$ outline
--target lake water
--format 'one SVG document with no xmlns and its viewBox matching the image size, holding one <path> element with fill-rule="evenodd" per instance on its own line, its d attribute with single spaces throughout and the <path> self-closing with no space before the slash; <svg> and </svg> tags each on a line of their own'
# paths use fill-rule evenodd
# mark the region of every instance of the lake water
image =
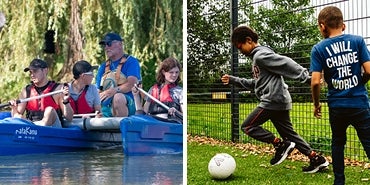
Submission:
<svg viewBox="0 0 370 185">
<path fill-rule="evenodd" d="M 183 155 L 167 155 L 145 156 L 131 156 L 125 157 L 121 149 L 113 149 L 111 150 L 103 150 L 83 152 L 64 153 L 54 154 L 21 155 L 17 156 L 0 156 L 0 185 L 13 184 L 21 184 L 53 185 L 57 184 L 70 185 L 76 184 L 81 185 L 117 185 L 121 184 L 130 185 L 178 185 L 183 184 Z"/>
</svg>

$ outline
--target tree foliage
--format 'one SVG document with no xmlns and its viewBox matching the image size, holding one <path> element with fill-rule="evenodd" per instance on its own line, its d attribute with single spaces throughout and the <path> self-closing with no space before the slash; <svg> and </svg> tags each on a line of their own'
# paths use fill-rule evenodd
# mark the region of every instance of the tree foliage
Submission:
<svg viewBox="0 0 370 185">
<path fill-rule="evenodd" d="M 188 1 L 188 49 L 188 91 L 193 92 L 210 92 L 210 87 L 219 87 L 218 91 L 220 90 L 219 79 L 222 73 L 229 73 L 230 63 L 231 63 L 230 42 L 231 23 L 230 16 L 230 1 L 224 1 L 210 0 L 206 1 L 194 0 Z M 305 67 L 308 67 L 311 47 L 320 39 L 320 35 L 313 17 L 313 8 L 309 6 L 309 0 L 273 0 L 269 1 L 239 1 L 238 20 L 239 24 L 246 24 L 256 30 L 260 37 L 260 44 L 270 46 L 278 53 L 292 58 Z M 241 62 L 238 68 L 242 77 L 250 77 L 251 69 L 250 60 L 242 57 Z"/>
<path fill-rule="evenodd" d="M 276 52 L 296 59 L 300 63 L 309 64 L 309 57 L 312 46 L 314 44 L 320 40 L 320 35 L 316 25 L 315 17 L 313 17 L 314 9 L 309 7 L 310 0 L 271 0 L 271 8 L 265 5 L 261 5 L 256 8 L 253 6 L 249 9 L 240 9 L 246 14 L 248 18 L 247 22 L 252 28 L 256 30 L 260 37 L 260 44 L 269 46 L 275 50 Z"/>
<path fill-rule="evenodd" d="M 252 6 L 250 9 L 242 10 L 248 18 L 247 23 L 258 33 L 260 38 L 259 41 L 261 45 L 265 45 L 270 47 L 277 53 L 290 57 L 303 66 L 309 69 L 310 59 L 310 52 L 313 45 L 321 39 L 319 31 L 317 28 L 316 20 L 313 16 L 314 11 L 313 7 L 309 7 L 310 0 L 296 0 L 292 1 L 288 0 L 271 0 L 270 7 L 266 5 Z M 289 85 L 291 93 L 305 93 L 309 92 L 309 87 L 305 84 L 299 82 L 286 79 L 286 83 Z M 311 97 L 309 96 L 304 98 L 299 97 L 302 101 Z"/>
<path fill-rule="evenodd" d="M 182 1 L 172 0 L 144 0 L 140 1 L 132 0 L 117 1 L 113 0 L 68 0 L 64 1 L 54 0 L 16 0 L 12 1 L 0 0 L 0 12 L 4 12 L 7 20 L 6 25 L 0 33 L 0 42 L 1 48 L 0 52 L 1 60 L 0 64 L 4 75 L 0 75 L 0 87 L 4 92 L 0 100 L 4 101 L 15 98 L 21 88 L 29 82 L 28 72 L 24 74 L 23 70 L 33 58 L 41 58 L 47 60 L 52 67 L 50 78 L 59 81 L 67 82 L 71 79 L 70 72 L 73 65 L 77 60 L 85 59 L 96 66 L 105 60 L 104 50 L 97 44 L 107 32 L 117 32 L 124 38 L 125 52 L 135 56 L 141 61 L 142 75 L 148 81 L 143 81 L 145 89 L 155 82 L 155 68 L 165 58 L 172 56 L 182 62 Z M 45 53 L 45 33 L 51 29 L 54 33 L 55 53 L 51 54 Z"/>
<path fill-rule="evenodd" d="M 216 81 L 219 82 L 220 76 L 221 74 L 225 73 L 226 66 L 225 65 L 230 59 L 229 43 L 230 31 L 229 1 L 207 0 L 209 1 L 199 0 L 188 0 L 187 3 L 188 10 L 187 11 L 187 38 L 188 42 L 187 55 L 187 67 L 188 73 L 187 77 L 188 85 L 188 90 L 194 92 L 209 92 L 209 88 L 211 88 Z"/>
</svg>

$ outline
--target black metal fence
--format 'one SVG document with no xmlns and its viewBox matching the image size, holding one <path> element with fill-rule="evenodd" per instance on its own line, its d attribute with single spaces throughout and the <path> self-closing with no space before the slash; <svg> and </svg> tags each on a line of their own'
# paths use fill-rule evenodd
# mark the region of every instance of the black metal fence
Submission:
<svg viewBox="0 0 370 185">
<path fill-rule="evenodd" d="M 206 89 L 193 88 L 192 83 L 199 83 L 191 79 L 193 72 L 188 70 L 187 73 L 188 78 L 187 101 L 187 133 L 191 135 L 198 135 L 236 142 L 249 142 L 255 144 L 263 144 L 247 136 L 239 130 L 240 125 L 250 112 L 257 106 L 258 102 L 253 92 L 243 91 L 239 91 L 231 86 L 223 86 L 217 75 L 209 88 L 209 82 L 205 85 Z M 297 86 L 295 82 L 287 81 L 293 100 L 293 108 L 291 111 L 291 117 L 295 130 L 315 149 L 328 155 L 330 154 L 331 136 L 331 131 L 328 119 L 328 110 L 325 101 L 325 93 L 322 94 L 323 118 L 319 119 L 314 118 L 309 85 Z M 309 6 L 302 7 L 302 10 L 307 9 L 315 9 L 313 17 L 317 17 L 318 12 L 324 7 L 329 5 L 338 6 L 343 11 L 346 27 L 345 33 L 349 33 L 363 36 L 368 46 L 370 45 L 370 10 L 369 12 L 370 4 L 367 0 L 349 0 L 345 1 L 325 0 L 312 0 Z M 354 129 L 351 126 L 347 131 L 347 142 L 345 155 L 351 159 L 363 161 L 367 159 L 365 154 Z M 242 77 L 250 77 L 250 71 L 243 71 L 248 68 L 240 67 L 234 67 L 239 65 L 232 62 L 232 53 L 231 48 L 225 48 L 230 50 L 229 62 L 225 62 L 225 66 L 231 69 L 230 74 L 237 74 Z M 251 2 L 254 7 L 262 6 L 270 7 L 270 1 L 266 0 L 256 0 Z M 267 122 L 263 126 L 278 135 L 271 122 Z M 309 60 L 309 56 L 306 56 L 302 65 L 308 68 Z M 248 18 L 239 16 L 239 21 L 245 23 Z M 245 63 L 245 59 L 241 58 L 235 61 L 240 64 Z M 231 4 L 223 10 L 229 10 L 231 16 L 232 4 Z M 225 42 L 229 42 L 229 38 L 225 38 Z M 218 12 L 208 12 L 208 15 L 214 13 Z M 293 58 L 293 59 L 302 61 L 301 59 Z M 197 88 L 203 84 L 197 84 Z M 228 24 L 232 25 L 231 20 Z M 209 3 L 215 2 L 211 0 Z M 311 43 L 312 46 L 316 43 Z M 230 1 L 235 3 L 236 1 Z"/>
</svg>

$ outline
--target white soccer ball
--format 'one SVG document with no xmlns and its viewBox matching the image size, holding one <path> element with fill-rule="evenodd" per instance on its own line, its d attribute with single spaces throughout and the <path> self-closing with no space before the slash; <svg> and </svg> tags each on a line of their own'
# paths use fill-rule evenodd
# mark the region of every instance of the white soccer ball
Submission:
<svg viewBox="0 0 370 185">
<path fill-rule="evenodd" d="M 208 166 L 208 170 L 211 176 L 216 179 L 224 179 L 228 178 L 231 174 L 233 174 L 236 168 L 236 163 L 234 158 L 230 155 L 226 153 L 219 153 L 214 156 L 213 156 L 209 162 Z"/>
</svg>

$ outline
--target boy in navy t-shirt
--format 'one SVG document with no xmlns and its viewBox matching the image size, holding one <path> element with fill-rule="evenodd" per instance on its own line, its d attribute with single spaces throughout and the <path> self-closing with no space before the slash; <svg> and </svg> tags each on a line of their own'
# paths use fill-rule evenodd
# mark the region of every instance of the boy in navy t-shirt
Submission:
<svg viewBox="0 0 370 185">
<path fill-rule="evenodd" d="M 320 90 L 320 83 L 322 71 L 325 80 L 328 85 L 328 95 L 327 93 L 329 112 L 329 117 L 332 133 L 332 149 L 333 169 L 335 177 L 334 184 L 344 184 L 345 180 L 344 171 L 344 147 L 346 143 L 346 130 L 350 124 L 355 128 L 368 157 L 370 156 L 370 116 L 368 94 L 367 90 L 365 86 L 370 72 L 370 55 L 363 38 L 359 36 L 347 34 L 343 34 L 345 27 L 341 10 L 333 5 L 322 9 L 318 16 L 318 24 L 321 34 L 325 38 L 313 47 L 311 53 L 311 65 L 310 70 L 312 73 L 311 87 L 314 106 L 314 116 L 321 119 Z"/>
</svg>

